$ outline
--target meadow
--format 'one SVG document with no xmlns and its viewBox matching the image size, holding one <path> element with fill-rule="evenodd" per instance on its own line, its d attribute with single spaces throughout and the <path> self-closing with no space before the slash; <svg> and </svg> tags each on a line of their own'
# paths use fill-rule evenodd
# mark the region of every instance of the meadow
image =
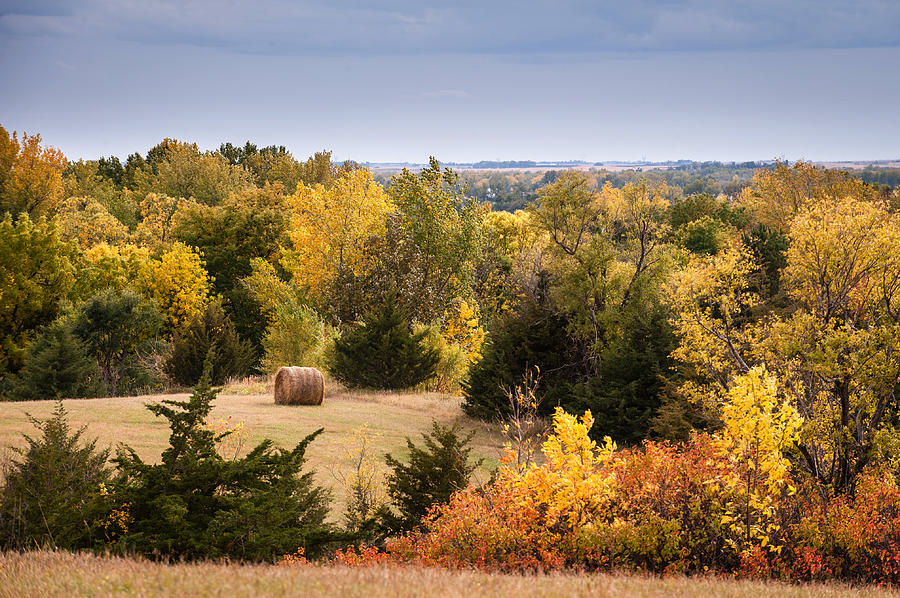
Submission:
<svg viewBox="0 0 900 598">
<path fill-rule="evenodd" d="M 633 596 L 678 598 L 699 596 L 739 598 L 886 598 L 900 595 L 897 591 L 873 587 L 858 588 L 837 584 L 790 585 L 774 582 L 673 576 L 662 578 L 638 575 L 559 573 L 540 575 L 495 574 L 465 570 L 452 571 L 419 567 L 377 567 L 240 565 L 223 563 L 162 564 L 141 560 L 55 552 L 30 552 L 25 554 L 0 552 L 0 598 L 107 596 L 166 596 L 176 594 L 203 597 L 300 596 L 311 598 L 339 596 L 344 598 L 369 597 L 505 597 L 531 598 L 560 596 L 602 598 Z"/>
<path fill-rule="evenodd" d="M 457 425 L 464 432 L 474 431 L 472 456 L 484 461 L 475 476 L 475 480 L 486 481 L 490 470 L 496 467 L 502 442 L 497 427 L 465 416 L 461 410 L 459 398 L 439 393 L 393 393 L 374 391 L 349 391 L 330 380 L 326 385 L 324 404 L 313 407 L 274 405 L 270 382 L 252 382 L 226 386 L 215 401 L 210 421 L 232 427 L 244 422 L 242 454 L 268 437 L 281 447 L 291 447 L 315 430 L 324 427 L 324 432 L 309 446 L 306 470 L 315 472 L 317 483 L 334 488 L 333 517 L 339 517 L 345 503 L 345 492 L 332 473 L 341 467 L 346 451 L 354 451 L 354 438 L 360 430 L 367 429 L 371 454 L 380 462 L 386 453 L 405 457 L 407 453 L 406 437 L 421 445 L 421 433 L 429 431 L 433 420 L 445 426 Z M 175 394 L 68 400 L 63 401 L 72 428 L 86 426 L 85 439 L 98 438 L 98 447 L 109 447 L 114 455 L 119 442 L 131 446 L 144 461 L 158 462 L 162 451 L 168 446 L 169 429 L 165 420 L 156 417 L 145 408 L 146 404 L 166 400 L 185 400 L 186 394 Z M 23 434 L 35 435 L 29 418 L 46 419 L 56 404 L 52 401 L 26 401 L 22 402 L 0 402 L 0 456 L 9 458 L 10 448 L 25 445 Z"/>
</svg>

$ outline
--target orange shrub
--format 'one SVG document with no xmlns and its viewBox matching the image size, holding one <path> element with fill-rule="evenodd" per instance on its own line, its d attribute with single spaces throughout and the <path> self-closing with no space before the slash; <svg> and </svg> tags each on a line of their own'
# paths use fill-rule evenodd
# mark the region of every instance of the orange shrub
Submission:
<svg viewBox="0 0 900 598">
<path fill-rule="evenodd" d="M 600 448 L 586 436 L 592 420 L 588 412 L 581 420 L 557 410 L 553 430 L 543 447 L 545 464 L 521 466 L 510 452 L 492 483 L 482 488 L 469 488 L 454 495 L 448 504 L 435 508 L 423 523 L 423 532 L 405 537 L 387 549 L 395 559 L 431 566 L 481 568 L 500 571 L 547 570 L 566 568 L 593 570 L 623 569 L 661 573 L 711 573 L 796 580 L 842 579 L 857 582 L 900 584 L 900 491 L 890 473 L 869 472 L 860 475 L 855 495 L 825 498 L 812 480 L 800 485 L 786 473 L 774 492 L 759 489 L 749 497 L 765 508 L 764 519 L 757 512 L 734 510 L 749 494 L 735 485 L 747 465 L 727 452 L 720 437 L 697 433 L 684 445 L 648 441 L 640 448 L 617 451 L 609 440 Z M 738 515 L 757 526 L 758 533 L 750 533 Z"/>
</svg>

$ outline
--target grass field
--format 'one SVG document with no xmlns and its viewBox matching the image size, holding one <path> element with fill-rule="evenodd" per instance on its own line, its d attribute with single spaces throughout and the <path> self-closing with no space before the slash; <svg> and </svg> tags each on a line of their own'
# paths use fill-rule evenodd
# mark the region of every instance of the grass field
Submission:
<svg viewBox="0 0 900 598">
<path fill-rule="evenodd" d="M 390 597 L 435 596 L 498 597 L 579 596 L 604 597 L 632 596 L 823 597 L 900 596 L 900 593 L 874 588 L 854 588 L 838 585 L 794 585 L 707 578 L 654 578 L 642 576 L 563 574 L 532 576 L 502 575 L 468 571 L 448 571 L 411 567 L 350 569 L 337 566 L 277 566 L 210 563 L 164 565 L 141 560 L 46 552 L 0 554 L 0 597 L 107 596 L 217 596 Z M 433 420 L 475 431 L 473 454 L 486 460 L 477 475 L 483 480 L 497 463 L 500 441 L 497 428 L 464 417 L 457 398 L 434 394 L 353 393 L 329 383 L 323 405 L 316 407 L 274 406 L 270 390 L 264 384 L 227 387 L 219 396 L 211 418 L 246 423 L 248 447 L 266 437 L 289 447 L 320 426 L 326 430 L 308 449 L 309 468 L 315 470 L 319 483 L 336 488 L 331 518 L 339 523 L 345 498 L 332 472 L 339 465 L 344 446 L 357 428 L 368 425 L 375 455 L 405 454 L 405 437 L 419 438 Z M 146 460 L 157 461 L 168 440 L 168 426 L 145 409 L 145 404 L 167 398 L 185 398 L 186 394 L 64 401 L 73 427 L 87 425 L 86 437 L 98 437 L 100 445 L 113 447 L 121 441 L 130 445 Z M 55 406 L 52 401 L 0 403 L 0 447 L 23 446 L 22 433 L 34 434 L 27 415 L 45 418 Z"/>
<path fill-rule="evenodd" d="M 265 596 L 301 596 L 305 598 L 452 597 L 495 597 L 499 598 L 576 597 L 606 598 L 639 596 L 643 597 L 824 598 L 854 597 L 886 598 L 900 593 L 869 587 L 856 589 L 840 585 L 787 585 L 770 582 L 740 581 L 712 578 L 654 577 L 597 574 L 503 575 L 464 571 L 449 571 L 411 567 L 387 568 L 350 568 L 334 566 L 277 566 L 206 563 L 165 565 L 138 560 L 43 552 L 0 554 L 0 598 L 107 596 L 202 596 L 231 598 Z"/>
<path fill-rule="evenodd" d="M 341 465 L 341 456 L 354 430 L 367 425 L 372 443 L 372 451 L 380 460 L 387 451 L 399 456 L 407 453 L 405 439 L 408 435 L 417 444 L 421 445 L 421 432 L 429 430 L 433 419 L 444 425 L 458 424 L 462 429 L 475 431 L 472 455 L 485 461 L 476 475 L 483 481 L 497 464 L 501 442 L 497 428 L 469 418 L 462 413 L 459 398 L 431 393 L 405 394 L 348 392 L 337 384 L 328 383 L 322 406 L 277 406 L 264 384 L 229 386 L 216 399 L 211 419 L 229 421 L 233 425 L 243 421 L 247 435 L 245 449 L 268 437 L 282 447 L 291 447 L 311 432 L 321 427 L 326 430 L 309 446 L 307 470 L 315 470 L 318 483 L 335 488 L 332 516 L 337 518 L 343 510 L 344 496 L 332 472 Z M 98 445 L 115 448 L 119 442 L 131 445 L 144 460 L 156 462 L 167 443 L 169 432 L 166 420 L 156 417 L 145 408 L 145 404 L 164 399 L 185 399 L 188 394 L 64 400 L 72 427 L 88 426 L 84 437 L 99 439 Z M 53 401 L 0 402 L 0 458 L 9 453 L 9 447 L 24 445 L 23 432 L 34 436 L 35 430 L 27 417 L 46 418 L 56 405 Z"/>
</svg>

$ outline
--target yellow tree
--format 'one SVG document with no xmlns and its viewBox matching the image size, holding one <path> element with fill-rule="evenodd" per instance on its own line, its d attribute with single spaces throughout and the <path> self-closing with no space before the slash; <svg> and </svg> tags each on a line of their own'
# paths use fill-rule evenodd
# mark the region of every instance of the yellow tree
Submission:
<svg viewBox="0 0 900 598">
<path fill-rule="evenodd" d="M 98 201 L 91 197 L 69 197 L 60 204 L 58 215 L 58 220 L 61 234 L 68 239 L 77 240 L 82 248 L 87 248 L 101 242 L 108 242 L 115 243 L 123 241 L 128 238 L 128 229 L 117 219 Z"/>
<path fill-rule="evenodd" d="M 462 350 L 468 364 L 474 363 L 482 358 L 481 349 L 485 339 L 485 332 L 479 321 L 478 304 L 469 305 L 468 301 L 458 298 L 452 302 L 451 307 L 444 312 L 441 325 L 441 335 L 449 344 L 457 346 Z"/>
<path fill-rule="evenodd" d="M 517 466 L 501 468 L 501 483 L 511 487 L 524 507 L 532 506 L 542 514 L 547 528 L 576 530 L 588 523 L 596 520 L 598 515 L 604 512 L 615 493 L 615 470 L 606 466 L 613 457 L 617 447 L 608 436 L 604 437 L 602 445 L 598 446 L 588 435 L 594 421 L 590 411 L 586 411 L 580 418 L 557 407 L 553 416 L 552 431 L 542 446 L 545 464 L 519 467 L 514 450 L 508 446 L 504 461 Z"/>
<path fill-rule="evenodd" d="M 764 364 L 776 375 L 805 422 L 798 447 L 809 473 L 836 492 L 851 491 L 857 474 L 878 454 L 881 440 L 898 432 L 887 418 L 900 377 L 900 260 L 895 252 L 900 240 L 900 226 L 895 215 L 879 203 L 849 197 L 838 200 L 826 200 L 802 209 L 790 223 L 789 246 L 784 281 L 790 304 L 762 318 L 750 310 L 759 300 L 750 292 L 753 267 L 744 250 L 736 248 L 721 257 L 695 261 L 675 276 L 670 295 L 676 316 L 673 322 L 681 341 L 675 356 L 694 365 L 705 377 L 706 383 L 687 388 L 710 397 L 722 396 L 730 375 L 745 373 L 755 365 Z"/>
<path fill-rule="evenodd" d="M 119 291 L 131 286 L 138 286 L 141 271 L 146 263 L 151 259 L 149 249 L 131 244 L 112 245 L 105 242 L 100 242 L 84 250 L 77 276 L 76 286 L 80 297 L 89 297 L 106 288 L 113 288 Z"/>
<path fill-rule="evenodd" d="M 721 441 L 727 458 L 732 462 L 735 475 L 730 484 L 737 498 L 723 519 L 746 542 L 745 549 L 755 542 L 780 552 L 780 546 L 771 546 L 773 532 L 779 530 L 775 517 L 775 499 L 785 490 L 792 491 L 789 481 L 790 462 L 785 455 L 799 437 L 802 419 L 797 411 L 786 398 L 780 395 L 777 380 L 762 367 L 754 367 L 744 375 L 735 378 L 722 406 L 722 418 L 724 425 Z"/>
<path fill-rule="evenodd" d="M 566 313 L 575 332 L 594 350 L 602 350 L 610 340 L 620 334 L 620 321 L 625 311 L 635 303 L 651 300 L 645 292 L 655 287 L 663 257 L 663 240 L 668 231 L 665 219 L 669 189 L 664 186 L 653 186 L 642 180 L 617 190 L 607 183 L 598 193 L 583 172 L 569 171 L 540 190 L 539 200 L 528 209 L 531 220 L 550 240 L 550 250 L 546 265 L 554 276 L 553 295 L 558 305 Z"/>
<path fill-rule="evenodd" d="M 200 256 L 183 243 L 175 242 L 170 250 L 162 254 L 159 259 L 150 260 L 143 264 L 139 276 L 139 286 L 144 295 L 155 300 L 161 312 L 165 317 L 167 328 L 171 331 L 188 323 L 201 315 L 209 300 L 210 280 Z"/>
<path fill-rule="evenodd" d="M 140 203 L 141 220 L 135 232 L 135 238 L 140 242 L 151 246 L 168 243 L 172 240 L 174 231 L 178 223 L 179 217 L 197 206 L 196 202 L 178 197 L 148 193 Z"/>
<path fill-rule="evenodd" d="M 0 212 L 8 212 L 16 216 L 21 213 L 26 212 L 33 218 L 43 215 L 53 215 L 64 193 L 62 174 L 67 164 L 66 159 L 60 150 L 51 147 L 41 146 L 41 136 L 23 133 L 21 143 L 14 131 L 11 137 L 4 128 L 0 126 Z"/>
<path fill-rule="evenodd" d="M 743 358 L 749 343 L 749 332 L 746 328 L 748 313 L 760 300 L 751 290 L 751 275 L 755 270 L 745 246 L 733 242 L 724 252 L 710 256 L 693 255 L 686 267 L 673 273 L 668 284 L 669 302 L 675 314 L 672 322 L 680 337 L 680 342 L 673 355 L 684 362 L 694 364 L 701 368 L 710 384 L 706 386 L 695 386 L 690 383 L 682 390 L 708 407 L 714 407 L 734 375 L 746 373 L 751 368 Z"/>
<path fill-rule="evenodd" d="M 332 282 L 338 275 L 349 273 L 360 276 L 369 268 L 364 249 L 367 239 L 385 230 L 387 215 L 395 209 L 381 185 L 374 180 L 369 169 L 356 169 L 346 172 L 329 187 L 319 184 L 313 186 L 299 185 L 297 191 L 290 199 L 292 214 L 289 235 L 292 244 L 281 263 L 292 273 L 295 281 L 317 300 L 321 300 Z"/>
<path fill-rule="evenodd" d="M 792 219 L 803 210 L 824 200 L 851 197 L 870 199 L 874 197 L 872 189 L 846 171 L 822 168 L 801 160 L 789 165 L 785 162 L 778 161 L 774 169 L 760 169 L 755 174 L 751 185 L 742 191 L 740 202 L 748 207 L 760 223 L 777 230 L 786 231 Z"/>
</svg>

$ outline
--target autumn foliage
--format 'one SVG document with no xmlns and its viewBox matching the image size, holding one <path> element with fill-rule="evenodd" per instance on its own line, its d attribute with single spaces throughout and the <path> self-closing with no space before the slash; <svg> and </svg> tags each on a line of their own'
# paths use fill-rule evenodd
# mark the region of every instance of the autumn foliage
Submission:
<svg viewBox="0 0 900 598">
<path fill-rule="evenodd" d="M 811 482 L 797 486 L 782 464 L 778 447 L 750 440 L 751 453 L 734 452 L 734 441 L 719 435 L 695 434 L 686 445 L 647 441 L 643 447 L 619 450 L 609 440 L 597 446 L 587 435 L 593 420 L 589 412 L 578 418 L 558 410 L 553 421 L 553 432 L 543 445 L 544 464 L 520 467 L 510 452 L 494 483 L 457 492 L 448 504 L 435 508 L 424 522 L 424 532 L 403 537 L 388 549 L 399 560 L 432 566 L 481 568 L 503 571 L 570 569 L 647 571 L 657 573 L 715 573 L 750 577 L 761 576 L 795 580 L 839 579 L 896 584 L 900 580 L 900 492 L 890 474 L 872 469 L 861 477 L 855 497 L 823 498 Z M 746 473 L 760 467 L 766 483 L 751 487 L 749 500 Z M 763 467 L 754 461 L 756 453 L 766 453 L 769 464 Z M 765 377 L 754 376 L 744 386 L 765 385 Z M 752 529 L 742 519 L 748 504 Z"/>
</svg>

